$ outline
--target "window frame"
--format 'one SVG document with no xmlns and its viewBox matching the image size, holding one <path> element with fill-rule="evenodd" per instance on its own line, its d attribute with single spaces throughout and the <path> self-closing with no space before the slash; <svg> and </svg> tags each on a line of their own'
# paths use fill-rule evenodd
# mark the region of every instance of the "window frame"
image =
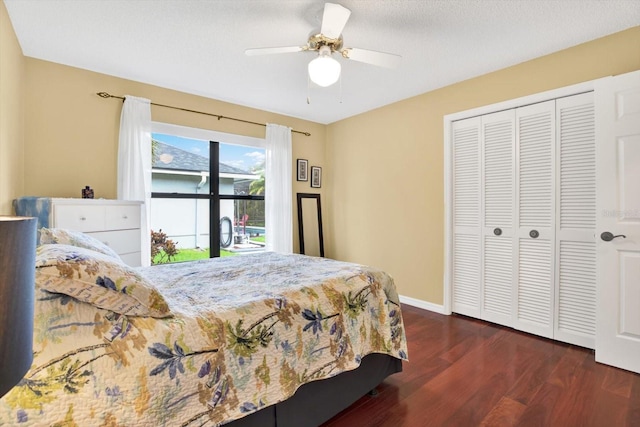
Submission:
<svg viewBox="0 0 640 427">
<path fill-rule="evenodd" d="M 219 194 L 219 143 L 248 146 L 262 149 L 266 149 L 266 140 L 264 139 L 209 130 L 182 126 L 158 122 L 152 122 L 151 133 L 158 133 L 205 141 L 209 141 L 210 154 L 209 159 L 209 186 L 210 190 L 208 194 L 201 194 L 151 192 L 151 199 L 196 199 L 209 200 L 209 244 L 210 258 L 220 257 L 220 200 L 265 200 L 265 196 L 245 195 Z M 212 218 L 218 218 L 214 222 Z"/>
</svg>

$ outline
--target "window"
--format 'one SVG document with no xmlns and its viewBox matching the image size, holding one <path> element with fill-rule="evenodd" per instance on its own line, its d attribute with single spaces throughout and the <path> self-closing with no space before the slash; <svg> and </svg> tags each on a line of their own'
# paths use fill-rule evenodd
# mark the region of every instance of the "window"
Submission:
<svg viewBox="0 0 640 427">
<path fill-rule="evenodd" d="M 265 177 L 265 157 L 264 140 L 170 125 L 154 123 L 152 137 L 152 178 L 151 219 L 153 264 L 174 262 L 221 256 L 230 256 L 264 250 L 265 234 L 265 210 L 264 199 Z"/>
</svg>

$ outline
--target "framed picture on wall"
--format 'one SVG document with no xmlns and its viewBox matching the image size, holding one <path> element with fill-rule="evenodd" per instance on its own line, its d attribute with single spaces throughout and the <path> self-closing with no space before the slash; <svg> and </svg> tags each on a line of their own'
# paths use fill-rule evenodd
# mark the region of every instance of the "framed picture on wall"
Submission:
<svg viewBox="0 0 640 427">
<path fill-rule="evenodd" d="M 297 181 L 308 181 L 308 160 L 304 159 L 297 159 Z"/>
<path fill-rule="evenodd" d="M 321 167 L 313 166 L 311 168 L 311 187 L 316 188 L 321 188 L 322 171 Z"/>
</svg>

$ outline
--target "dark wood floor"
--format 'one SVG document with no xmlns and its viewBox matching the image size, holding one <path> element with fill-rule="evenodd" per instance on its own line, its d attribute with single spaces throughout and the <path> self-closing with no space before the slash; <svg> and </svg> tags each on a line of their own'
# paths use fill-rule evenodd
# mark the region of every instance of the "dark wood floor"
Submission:
<svg viewBox="0 0 640 427">
<path fill-rule="evenodd" d="M 326 423 L 322 427 L 388 426 L 640 426 L 640 375 L 596 363 L 593 351 L 515 331 L 511 329 L 457 315 L 445 316 L 404 305 L 403 310 L 409 349 L 409 362 L 404 364 L 403 372 L 392 376 L 379 386 L 377 397 L 366 396 Z"/>
</svg>

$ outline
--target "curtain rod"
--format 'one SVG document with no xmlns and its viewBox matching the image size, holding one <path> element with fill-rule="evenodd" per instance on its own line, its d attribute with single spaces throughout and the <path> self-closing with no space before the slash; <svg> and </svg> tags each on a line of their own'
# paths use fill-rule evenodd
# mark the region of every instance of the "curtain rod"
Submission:
<svg viewBox="0 0 640 427">
<path fill-rule="evenodd" d="M 194 113 L 216 117 L 218 120 L 225 119 L 266 127 L 266 124 L 236 118 L 215 114 L 194 110 L 184 108 L 161 104 L 151 102 L 150 104 L 156 106 L 179 110 L 182 111 Z M 112 95 L 106 92 L 98 92 L 97 95 L 103 98 L 115 98 L 120 99 L 124 101 L 125 98 L 123 97 Z M 308 132 L 300 131 L 291 129 L 291 132 L 298 133 L 307 136 L 312 135 Z"/>
</svg>

